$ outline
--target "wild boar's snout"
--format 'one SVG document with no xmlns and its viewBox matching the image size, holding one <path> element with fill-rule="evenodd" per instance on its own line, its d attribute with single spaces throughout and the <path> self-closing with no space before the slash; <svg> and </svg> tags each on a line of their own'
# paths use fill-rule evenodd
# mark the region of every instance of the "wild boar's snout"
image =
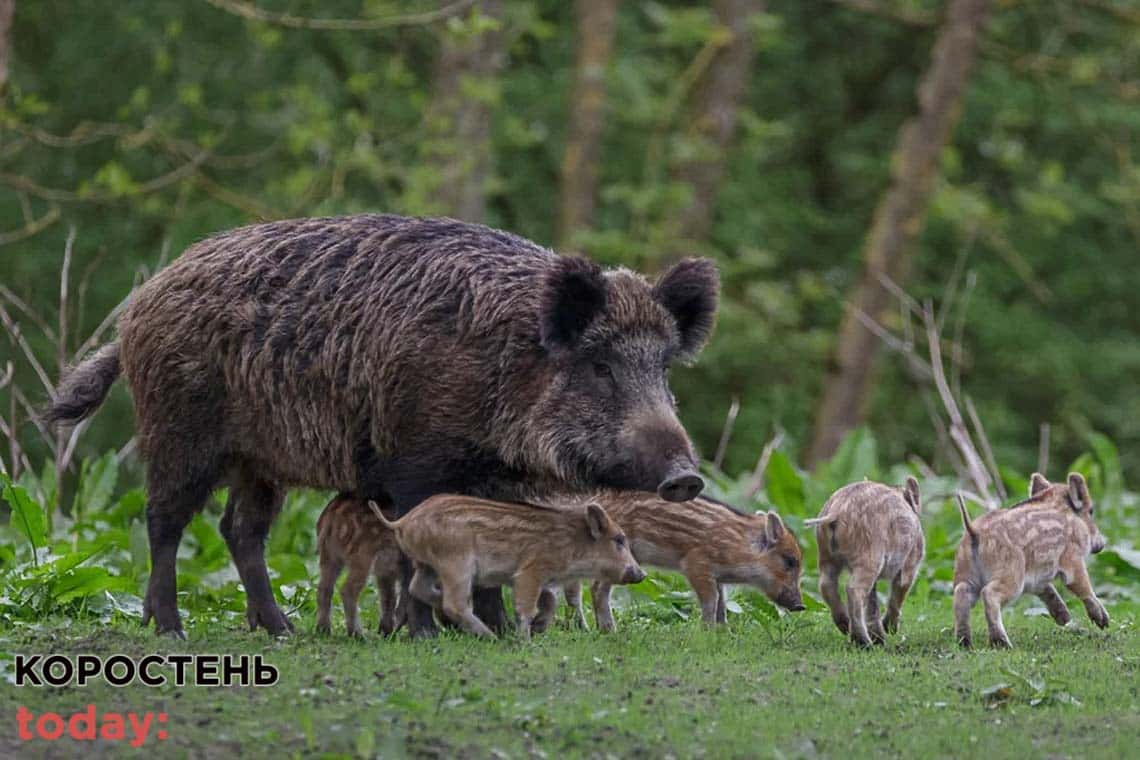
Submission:
<svg viewBox="0 0 1140 760">
<path fill-rule="evenodd" d="M 621 580 L 621 584 L 636 584 L 644 580 L 646 574 L 638 564 L 630 564 L 625 567 Z"/>
<path fill-rule="evenodd" d="M 681 502 L 690 500 L 698 496 L 703 489 L 704 485 L 703 479 L 691 468 L 682 466 L 675 466 L 657 488 L 657 492 L 660 497 L 671 502 Z"/>
<path fill-rule="evenodd" d="M 1092 538 L 1090 548 L 1091 553 L 1095 554 L 1099 553 L 1105 549 L 1107 544 L 1107 541 L 1104 535 L 1098 530 L 1096 534 Z"/>
<path fill-rule="evenodd" d="M 776 603 L 788 610 L 797 612 L 806 610 L 799 589 L 788 589 L 784 591 L 775 599 Z"/>
</svg>

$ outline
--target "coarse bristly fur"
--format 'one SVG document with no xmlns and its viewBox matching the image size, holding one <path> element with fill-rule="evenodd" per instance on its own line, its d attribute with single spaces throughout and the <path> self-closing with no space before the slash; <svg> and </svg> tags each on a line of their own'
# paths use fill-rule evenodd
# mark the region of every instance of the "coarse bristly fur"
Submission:
<svg viewBox="0 0 1140 760">
<path fill-rule="evenodd" d="M 955 637 L 962 646 L 971 647 L 970 610 L 980 597 L 983 601 L 990 643 L 998 648 L 1012 646 L 1003 624 L 1001 608 L 1026 592 L 1040 597 L 1057 625 L 1066 625 L 1071 618 L 1067 607 L 1052 583 L 1057 576 L 1083 604 L 1090 619 L 1102 629 L 1108 625 L 1108 614 L 1093 590 L 1085 562 L 1089 554 L 1102 551 L 1107 541 L 1093 520 L 1094 506 L 1083 475 L 1070 473 L 1067 483 L 1052 485 L 1041 474 L 1033 473 L 1030 485 L 1030 498 L 1008 509 L 992 511 L 972 520 L 960 495 L 958 499 L 965 532 L 956 554 L 954 576 Z"/>
<path fill-rule="evenodd" d="M 376 518 L 394 531 L 400 548 L 417 566 L 409 589 L 414 596 L 437 607 L 443 614 L 472 634 L 493 638 L 493 631 L 473 613 L 470 594 L 475 586 L 512 585 L 520 634 L 528 638 L 540 610 L 540 598 L 549 587 L 587 579 L 616 583 L 637 583 L 645 577 L 630 551 L 626 535 L 601 506 L 593 502 L 581 507 L 556 507 L 500 502 L 455 495 L 435 495 L 396 522 L 391 522 L 375 507 Z"/>
<path fill-rule="evenodd" d="M 815 527 L 819 556 L 820 590 L 838 629 L 859 646 L 884 643 L 886 634 L 898 631 L 901 608 L 915 579 L 924 554 L 925 543 L 920 519 L 921 502 L 917 480 L 909 476 L 901 489 L 869 481 L 847 485 L 835 492 L 824 505 L 818 517 L 804 523 Z M 880 579 L 890 583 L 890 597 L 886 614 L 880 619 L 878 598 L 875 586 Z M 849 570 L 846 604 L 839 595 L 839 580 L 843 570 Z"/>
<path fill-rule="evenodd" d="M 393 532 L 378 521 L 366 501 L 342 494 L 334 498 L 324 509 L 317 522 L 317 530 L 320 573 L 317 595 L 317 631 L 329 634 L 332 595 L 337 580 L 346 566 L 348 573 L 340 591 L 343 605 L 347 632 L 350 636 L 363 636 L 358 609 L 358 600 L 370 574 L 375 576 L 380 610 L 379 632 L 388 637 L 403 625 L 406 612 L 406 600 L 397 593 L 401 575 L 401 554 Z"/>
<path fill-rule="evenodd" d="M 641 565 L 682 572 L 698 597 L 704 622 L 714 624 L 726 623 L 725 584 L 752 584 L 778 604 L 790 610 L 803 610 L 799 582 L 802 571 L 802 553 L 794 536 L 776 512 L 746 513 L 703 497 L 684 502 L 668 502 L 658 497 L 626 492 L 603 491 L 589 496 L 602 506 L 627 535 L 634 556 Z M 610 606 L 610 583 L 596 580 L 590 588 L 597 625 L 602 631 L 613 631 L 615 626 Z M 572 585 L 566 589 L 568 604 L 580 616 L 580 587 Z"/>
<path fill-rule="evenodd" d="M 691 360 L 710 336 L 717 298 L 717 271 L 709 260 L 683 260 L 652 284 L 638 274 L 563 256 L 509 233 L 459 221 L 369 214 L 358 216 L 291 220 L 244 227 L 200 241 L 137 290 L 119 322 L 119 338 L 64 377 L 47 417 L 58 422 L 76 422 L 94 411 L 121 370 L 129 382 L 135 406 L 140 452 L 147 462 L 149 534 L 153 569 L 143 608 L 159 632 L 182 633 L 175 597 L 175 555 L 183 529 L 214 487 L 228 483 L 231 495 L 221 526 L 247 593 L 249 624 L 278 634 L 291 628 L 272 596 L 261 546 L 289 486 L 325 488 L 389 501 L 403 514 L 431 494 L 449 492 L 521 500 L 553 490 L 580 491 L 604 486 L 652 491 L 665 488 L 677 500 L 699 492 L 695 452 L 677 416 L 665 373 L 671 362 Z M 431 626 L 423 619 L 415 609 L 409 627 Z"/>
</svg>

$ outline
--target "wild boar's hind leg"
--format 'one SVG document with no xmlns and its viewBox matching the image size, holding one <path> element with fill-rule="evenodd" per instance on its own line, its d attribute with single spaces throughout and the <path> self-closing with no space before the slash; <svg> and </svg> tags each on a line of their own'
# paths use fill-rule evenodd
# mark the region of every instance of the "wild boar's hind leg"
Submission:
<svg viewBox="0 0 1140 760">
<path fill-rule="evenodd" d="M 385 636 L 391 636 L 403 623 L 403 610 L 398 598 L 398 583 L 394 577 L 386 576 L 379 572 L 375 572 L 375 578 L 378 592 L 380 617 L 378 632 Z"/>
<path fill-rule="evenodd" d="M 157 634 L 170 634 L 180 638 L 184 637 L 177 606 L 176 555 L 183 531 L 195 512 L 201 508 L 216 481 L 216 475 L 208 472 L 200 472 L 176 486 L 166 477 L 168 473 L 160 461 L 152 459 L 148 471 L 148 488 L 150 496 L 146 512 L 148 536 L 152 566 L 143 607 L 143 625 L 148 624 L 153 618 Z M 183 469 L 179 467 L 170 470 L 177 473 Z"/>
<path fill-rule="evenodd" d="M 280 510 L 284 499 L 284 492 L 274 484 L 256 477 L 244 468 L 239 468 L 231 483 L 229 499 L 219 527 L 232 556 L 247 595 L 247 621 L 251 631 L 260 626 L 273 636 L 292 632 L 292 625 L 274 600 L 264 556 L 265 542 L 272 522 Z"/>
<path fill-rule="evenodd" d="M 717 612 L 720 599 L 720 588 L 712 574 L 701 560 L 692 558 L 691 554 L 681 561 L 681 569 L 697 596 L 700 604 L 703 621 L 707 624 L 713 625 L 717 624 Z"/>
<path fill-rule="evenodd" d="M 346 628 L 348 635 L 359 638 L 363 638 L 363 631 L 359 618 L 359 596 L 367 582 L 371 563 L 369 559 L 357 556 L 352 558 L 349 563 L 347 576 L 341 588 L 341 596 L 345 616 Z"/>
<path fill-rule="evenodd" d="M 884 644 L 886 636 L 880 615 L 880 603 L 876 589 L 873 585 L 868 593 L 866 609 L 867 616 L 866 620 L 868 631 L 873 643 L 878 644 Z"/>
<path fill-rule="evenodd" d="M 718 597 L 716 615 L 716 622 L 719 624 L 725 624 L 727 621 L 726 598 L 726 592 L 724 584 L 718 584 Z"/>
<path fill-rule="evenodd" d="M 1071 621 L 1071 616 L 1067 606 L 1055 588 L 1051 585 L 1048 585 L 1037 595 L 1045 605 L 1051 616 L 1056 623 L 1061 626 L 1067 625 Z"/>
<path fill-rule="evenodd" d="M 852 567 L 847 587 L 847 603 L 850 628 L 850 635 L 853 642 L 860 646 L 871 646 L 872 640 L 867 628 L 866 613 L 869 602 L 868 595 L 875 593 L 874 587 L 879 571 L 877 562 L 875 566 L 860 565 Z"/>
<path fill-rule="evenodd" d="M 886 614 L 883 619 L 883 626 L 887 632 L 893 634 L 898 632 L 901 608 L 916 578 L 918 569 L 918 562 L 914 562 L 911 567 L 905 567 L 891 581 L 890 597 Z"/>
<path fill-rule="evenodd" d="M 1002 607 L 1017 595 L 1017 590 L 1009 587 L 1001 580 L 993 580 L 984 586 L 981 593 L 989 632 L 990 645 L 1001 648 L 1012 648 L 1012 644 L 1005 630 L 1002 615 Z"/>
<path fill-rule="evenodd" d="M 820 563 L 820 578 L 819 582 L 820 594 L 830 609 L 833 622 L 842 634 L 847 635 L 850 627 L 848 615 L 846 609 L 839 592 L 839 577 L 842 569 L 833 563 Z"/>
<path fill-rule="evenodd" d="M 955 640 L 964 648 L 970 648 L 972 644 L 970 614 L 972 608 L 979 596 L 976 590 L 966 582 L 959 582 L 954 589 L 954 599 L 953 604 L 955 620 L 954 629 Z"/>
<path fill-rule="evenodd" d="M 580 581 L 574 581 L 564 586 L 564 594 L 567 604 L 570 609 L 571 625 L 580 630 L 587 630 L 588 627 L 583 607 L 582 592 L 582 585 Z"/>
<path fill-rule="evenodd" d="M 524 571 L 516 574 L 514 581 L 514 597 L 516 613 L 518 617 L 518 630 L 521 637 L 529 640 L 533 624 L 538 614 L 540 600 L 545 590 L 542 583 L 542 578 L 534 571 Z"/>
</svg>

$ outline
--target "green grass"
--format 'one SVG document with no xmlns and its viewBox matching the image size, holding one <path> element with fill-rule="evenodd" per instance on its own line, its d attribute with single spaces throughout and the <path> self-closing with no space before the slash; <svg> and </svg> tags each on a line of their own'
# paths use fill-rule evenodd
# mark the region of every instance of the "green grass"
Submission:
<svg viewBox="0 0 1140 760">
<path fill-rule="evenodd" d="M 105 625 L 50 618 L 0 634 L 0 649 L 13 653 L 259 653 L 281 670 L 280 683 L 267 688 L 137 687 L 117 689 L 102 682 L 60 689 L 5 686 L 0 692 L 0 756 L 72 755 L 74 743 L 21 745 L 14 735 L 16 707 L 67 714 L 93 703 L 102 710 L 166 711 L 170 738 L 135 751 L 177 756 L 380 756 L 497 757 L 544 756 L 874 757 L 1126 757 L 1140 744 L 1140 632 L 1134 624 L 1139 608 L 1125 602 L 1108 605 L 1114 622 L 1106 632 L 1090 631 L 1078 602 L 1070 602 L 1078 627 L 1060 630 L 1047 618 L 1024 615 L 1028 601 L 1005 613 L 1015 651 L 960 651 L 951 643 L 949 599 L 934 593 L 904 607 L 903 632 L 882 649 L 866 652 L 850 649 L 820 610 L 767 623 L 734 615 L 727 630 L 707 630 L 695 621 L 660 622 L 630 612 L 620 618 L 616 636 L 557 629 L 527 644 L 514 639 L 486 642 L 450 632 L 430 642 L 316 636 L 307 615 L 295 636 L 280 641 L 242 631 L 236 624 L 188 620 L 188 643 L 156 638 L 134 620 L 118 619 Z M 1009 687 L 987 700 L 986 691 L 1002 683 Z"/>
</svg>

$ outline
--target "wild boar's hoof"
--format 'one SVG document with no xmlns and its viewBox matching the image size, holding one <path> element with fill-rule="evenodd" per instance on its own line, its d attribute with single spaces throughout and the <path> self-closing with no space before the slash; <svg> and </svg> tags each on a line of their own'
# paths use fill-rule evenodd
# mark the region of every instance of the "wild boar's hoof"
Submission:
<svg viewBox="0 0 1140 760">
<path fill-rule="evenodd" d="M 251 608 L 247 609 L 247 621 L 250 632 L 254 631 L 259 627 L 263 627 L 270 636 L 286 636 L 291 634 L 294 629 L 293 625 L 279 608 L 274 603 L 270 609 L 258 610 Z"/>
<path fill-rule="evenodd" d="M 990 643 L 993 648 L 1002 649 L 1013 649 L 1012 644 L 1008 637 L 995 636 L 990 638 Z"/>
<path fill-rule="evenodd" d="M 658 495 L 666 501 L 675 502 L 689 501 L 700 494 L 704 486 L 703 480 L 695 473 L 689 472 L 667 478 L 658 487 Z"/>
</svg>

